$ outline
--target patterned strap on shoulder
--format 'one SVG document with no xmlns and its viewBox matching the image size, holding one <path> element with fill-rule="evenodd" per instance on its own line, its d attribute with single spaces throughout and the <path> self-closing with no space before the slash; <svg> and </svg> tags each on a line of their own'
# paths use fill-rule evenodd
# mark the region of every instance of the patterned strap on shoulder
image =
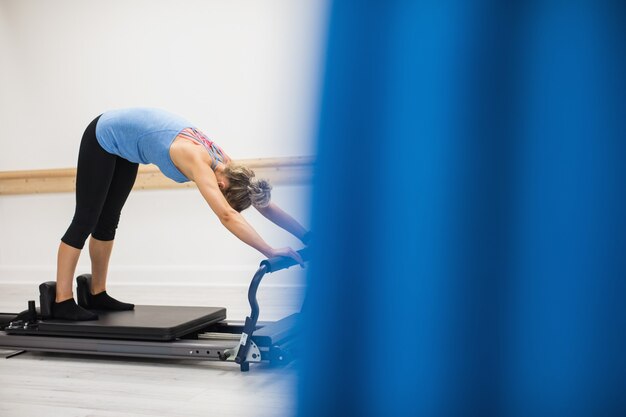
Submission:
<svg viewBox="0 0 626 417">
<path fill-rule="evenodd" d="M 213 162 L 212 161 L 211 167 L 214 171 L 217 166 L 218 162 L 224 163 L 225 157 L 223 152 L 221 148 L 212 141 L 207 138 L 203 133 L 198 130 L 194 128 L 187 128 L 181 131 L 179 135 L 193 140 L 203 145 L 211 157 Z"/>
</svg>

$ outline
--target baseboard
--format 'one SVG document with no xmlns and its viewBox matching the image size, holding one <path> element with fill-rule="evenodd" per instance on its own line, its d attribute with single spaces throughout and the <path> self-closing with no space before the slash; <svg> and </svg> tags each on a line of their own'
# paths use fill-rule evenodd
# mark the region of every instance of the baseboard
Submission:
<svg viewBox="0 0 626 417">
<path fill-rule="evenodd" d="M 129 285 L 134 286 L 147 285 L 151 286 L 210 287 L 247 287 L 259 265 L 229 265 L 215 266 L 193 265 L 112 265 L 109 270 L 108 282 L 117 286 Z M 28 284 L 55 280 L 56 272 L 56 266 L 2 265 L 0 269 L 0 284 Z M 263 287 L 304 287 L 306 272 L 297 266 L 274 274 L 268 274 L 263 281 Z M 90 271 L 89 265 L 78 265 L 77 274 L 86 273 Z"/>
</svg>

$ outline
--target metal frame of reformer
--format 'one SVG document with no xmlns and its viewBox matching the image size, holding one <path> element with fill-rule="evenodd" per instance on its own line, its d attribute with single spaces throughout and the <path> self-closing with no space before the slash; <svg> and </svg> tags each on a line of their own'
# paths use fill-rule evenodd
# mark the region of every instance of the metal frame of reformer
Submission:
<svg viewBox="0 0 626 417">
<path fill-rule="evenodd" d="M 154 358 L 230 361 L 240 365 L 241 371 L 248 371 L 250 363 L 268 362 L 273 365 L 285 364 L 293 360 L 296 343 L 298 312 L 275 322 L 257 322 L 260 311 L 256 296 L 263 275 L 291 267 L 297 263 L 290 258 L 273 258 L 262 261 L 251 282 L 248 292 L 251 313 L 244 322 L 219 321 L 200 329 L 196 328 L 191 332 L 171 341 L 157 341 L 101 338 L 46 335 L 35 335 L 39 320 L 32 319 L 35 312 L 34 302 L 29 302 L 31 320 L 17 320 L 0 332 L 0 348 L 14 350 L 7 358 L 29 351 Z M 308 258 L 308 249 L 298 251 L 304 260 Z M 17 330 L 12 333 L 11 328 Z"/>
</svg>

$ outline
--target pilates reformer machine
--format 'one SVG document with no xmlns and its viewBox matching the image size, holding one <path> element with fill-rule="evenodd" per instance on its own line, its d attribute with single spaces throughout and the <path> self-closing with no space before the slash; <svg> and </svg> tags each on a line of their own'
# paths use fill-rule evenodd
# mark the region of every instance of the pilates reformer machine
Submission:
<svg viewBox="0 0 626 417">
<path fill-rule="evenodd" d="M 226 309 L 221 307 L 136 305 L 132 311 L 98 311 L 98 320 L 76 322 L 51 318 L 51 309 L 55 299 L 56 282 L 45 282 L 40 285 L 40 307 L 36 308 L 35 301 L 28 301 L 28 309 L 20 313 L 0 313 L 0 348 L 13 351 L 6 358 L 30 351 L 136 357 L 228 361 L 233 362 L 240 366 L 241 371 L 248 371 L 251 363 L 269 362 L 272 366 L 286 364 L 293 360 L 297 346 L 299 312 L 275 322 L 258 322 L 260 310 L 257 300 L 257 290 L 264 276 L 298 264 L 292 258 L 278 257 L 262 261 L 249 286 L 248 295 L 251 311 L 244 323 L 226 321 Z M 308 248 L 298 252 L 304 260 L 308 261 Z M 86 280 L 90 286 L 91 274 L 84 274 L 76 279 Z"/>
</svg>

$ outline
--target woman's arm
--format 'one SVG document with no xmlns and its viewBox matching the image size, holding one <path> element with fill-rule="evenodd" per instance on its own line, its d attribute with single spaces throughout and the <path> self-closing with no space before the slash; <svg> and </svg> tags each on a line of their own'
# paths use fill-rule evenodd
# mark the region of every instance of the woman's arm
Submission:
<svg viewBox="0 0 626 417">
<path fill-rule="evenodd" d="M 300 240 L 305 244 L 308 244 L 308 231 L 297 221 L 294 218 L 284 211 L 274 203 L 270 202 L 268 206 L 264 208 L 257 208 L 258 211 L 265 217 Z"/>
<path fill-rule="evenodd" d="M 270 258 L 274 256 L 272 247 L 264 241 L 261 237 L 243 217 L 242 215 L 229 206 L 218 187 L 210 184 L 210 181 L 201 180 L 196 182 L 199 190 L 202 195 L 221 222 L 228 230 L 245 243 L 256 249 L 268 258 Z"/>
<path fill-rule="evenodd" d="M 219 188 L 215 175 L 211 169 L 208 161 L 203 160 L 203 157 L 195 153 L 193 154 L 185 155 L 185 161 L 180 165 L 185 165 L 184 170 L 187 177 L 195 182 L 200 192 L 220 221 L 228 230 L 245 243 L 256 249 L 268 258 L 279 256 L 287 256 L 292 258 L 302 265 L 303 261 L 298 253 L 290 248 L 285 248 L 275 249 L 266 243 L 262 238 L 243 217 L 243 216 L 231 207 L 226 200 Z"/>
</svg>

